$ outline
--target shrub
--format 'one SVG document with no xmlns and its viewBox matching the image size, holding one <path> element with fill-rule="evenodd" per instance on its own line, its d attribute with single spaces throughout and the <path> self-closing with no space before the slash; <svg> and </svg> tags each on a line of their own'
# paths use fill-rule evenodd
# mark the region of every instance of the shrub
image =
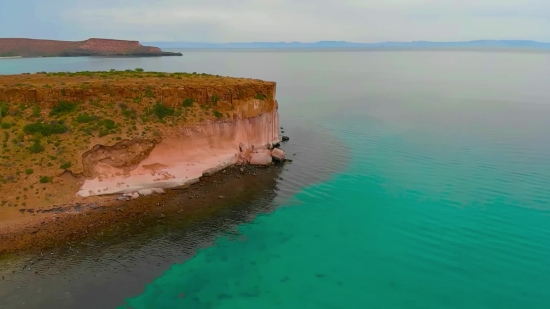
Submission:
<svg viewBox="0 0 550 309">
<path fill-rule="evenodd" d="M 60 116 L 62 115 L 71 113 L 75 111 L 77 107 L 77 104 L 64 101 L 60 101 L 50 112 L 50 116 Z"/>
<path fill-rule="evenodd" d="M 219 101 L 219 97 L 217 95 L 213 95 L 211 98 L 212 103 L 215 104 Z"/>
<path fill-rule="evenodd" d="M 45 148 L 44 147 L 40 142 L 41 141 L 36 140 L 31 146 L 26 149 L 30 150 L 28 151 L 34 154 L 43 152 Z"/>
<path fill-rule="evenodd" d="M 213 114 L 216 118 L 220 118 L 223 117 L 223 114 L 220 112 L 216 110 L 215 111 L 214 109 Z"/>
<path fill-rule="evenodd" d="M 49 124 L 37 122 L 36 123 L 28 124 L 23 127 L 23 131 L 27 134 L 35 134 L 39 133 L 43 136 L 49 136 L 53 134 L 62 134 L 68 131 L 68 127 L 62 122 L 56 123 L 49 123 Z"/>
<path fill-rule="evenodd" d="M 71 163 L 69 162 L 65 162 L 67 163 L 63 163 L 60 167 L 60 169 L 67 169 L 71 167 Z"/>
<path fill-rule="evenodd" d="M 41 182 L 39 183 L 48 183 L 52 182 L 53 178 L 54 177 L 45 176 L 41 176 L 39 181 Z"/>
<path fill-rule="evenodd" d="M 32 169 L 25 169 L 25 174 L 30 175 L 34 173 L 34 170 Z"/>
<path fill-rule="evenodd" d="M 165 117 L 174 115 L 175 111 L 173 108 L 170 108 L 160 103 L 158 103 L 154 106 L 153 111 L 153 112 L 159 119 L 163 119 Z"/>
<path fill-rule="evenodd" d="M 145 71 L 141 68 L 137 68 L 136 67 L 135 72 L 143 72 Z"/>
<path fill-rule="evenodd" d="M 114 129 L 116 126 L 115 122 L 113 120 L 109 119 L 105 119 L 101 122 L 103 122 L 103 126 L 108 130 Z"/>
<path fill-rule="evenodd" d="M 255 98 L 260 100 L 264 100 L 266 99 L 266 95 L 259 93 L 257 94 L 256 94 Z"/>
<path fill-rule="evenodd" d="M 16 124 L 2 122 L 0 125 L 2 129 L 8 129 L 15 125 Z"/>
<path fill-rule="evenodd" d="M 8 103 L 2 102 L 0 102 L 0 117 L 4 117 L 8 115 L 8 112 L 9 108 L 7 104 Z"/>
<path fill-rule="evenodd" d="M 184 100 L 182 104 L 185 107 L 192 107 L 194 102 L 195 101 L 191 98 L 188 98 Z"/>
<path fill-rule="evenodd" d="M 148 86 L 149 87 L 146 87 L 144 94 L 145 97 L 150 98 L 155 98 L 155 95 L 152 90 L 152 87 Z"/>
</svg>

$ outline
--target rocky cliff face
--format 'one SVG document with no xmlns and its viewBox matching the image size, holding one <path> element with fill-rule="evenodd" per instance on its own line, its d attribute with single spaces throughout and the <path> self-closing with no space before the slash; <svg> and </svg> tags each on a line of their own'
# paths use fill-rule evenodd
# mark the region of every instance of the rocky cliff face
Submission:
<svg viewBox="0 0 550 309">
<path fill-rule="evenodd" d="M 182 55 L 178 53 L 163 52 L 158 47 L 143 46 L 137 41 L 131 41 L 93 38 L 83 41 L 64 41 L 16 38 L 0 38 L 0 57 L 5 56 L 39 57 L 44 56 L 155 56 Z"/>
<path fill-rule="evenodd" d="M 0 188 L 5 194 L 1 197 L 3 205 L 21 207 L 22 203 L 34 202 L 46 206 L 67 201 L 76 196 L 85 197 L 108 194 L 130 192 L 150 188 L 168 188 L 196 182 L 202 175 L 213 173 L 231 164 L 250 161 L 254 155 L 269 152 L 268 148 L 280 141 L 275 83 L 249 79 L 228 78 L 201 74 L 170 73 L 145 73 L 139 70 L 122 72 L 118 71 L 94 73 L 90 72 L 0 76 L 0 123 L 3 133 L 0 166 Z"/>
</svg>

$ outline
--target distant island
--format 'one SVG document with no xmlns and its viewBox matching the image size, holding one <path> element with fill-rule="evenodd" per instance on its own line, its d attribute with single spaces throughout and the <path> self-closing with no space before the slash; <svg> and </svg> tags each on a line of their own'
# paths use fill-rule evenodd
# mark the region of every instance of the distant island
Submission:
<svg viewBox="0 0 550 309">
<path fill-rule="evenodd" d="M 22 38 L 0 38 L 0 57 L 68 57 L 91 56 L 111 56 L 134 57 L 165 56 L 181 56 L 182 54 L 178 52 L 166 52 L 157 47 L 148 46 L 144 46 L 137 41 L 91 38 L 84 41 L 63 41 Z"/>
<path fill-rule="evenodd" d="M 265 49 L 311 49 L 316 48 L 321 49 L 338 48 L 377 49 L 469 49 L 537 49 L 550 50 L 550 43 L 527 40 L 477 40 L 473 41 L 451 42 L 437 42 L 423 41 L 401 42 L 360 43 L 343 41 L 296 42 L 244 42 L 222 43 L 182 42 L 147 42 L 147 43 L 161 48 L 214 49 L 226 49 L 233 48 L 244 49 L 248 48 Z"/>
</svg>

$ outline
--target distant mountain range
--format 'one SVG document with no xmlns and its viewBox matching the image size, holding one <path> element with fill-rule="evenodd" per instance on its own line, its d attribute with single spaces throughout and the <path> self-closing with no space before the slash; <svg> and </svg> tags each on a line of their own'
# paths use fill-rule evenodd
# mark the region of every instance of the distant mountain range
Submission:
<svg viewBox="0 0 550 309">
<path fill-rule="evenodd" d="M 275 49 L 304 48 L 320 48 L 324 49 L 331 48 L 351 48 L 374 49 L 419 49 L 456 48 L 501 48 L 524 49 L 550 49 L 550 43 L 526 40 L 476 40 L 474 41 L 452 42 L 438 42 L 422 41 L 400 42 L 359 43 L 342 41 L 323 41 L 307 43 L 303 42 L 245 42 L 223 43 L 180 42 L 145 42 L 145 44 L 162 48 L 191 48 L 204 49 L 253 48 L 260 49 L 264 48 Z"/>
</svg>

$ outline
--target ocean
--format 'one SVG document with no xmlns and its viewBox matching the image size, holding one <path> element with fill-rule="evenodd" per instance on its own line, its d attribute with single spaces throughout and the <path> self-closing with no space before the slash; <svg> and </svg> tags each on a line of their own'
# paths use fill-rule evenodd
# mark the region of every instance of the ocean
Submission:
<svg viewBox="0 0 550 309">
<path fill-rule="evenodd" d="M 144 58 L 64 58 L 0 59 L 0 74 L 46 71 L 73 71 L 141 68 L 154 71 L 182 71 L 276 80 L 281 124 L 290 141 L 282 146 L 294 162 L 275 175 L 266 175 L 249 187 L 249 196 L 195 226 L 151 226 L 151 233 L 129 233 L 120 242 L 89 243 L 35 256 L 18 255 L 1 260 L 0 308 L 334 308 L 466 308 L 550 308 L 550 95 L 547 84 L 550 77 L 550 54 L 489 51 L 301 51 L 282 50 L 184 51 L 182 57 Z"/>
</svg>

